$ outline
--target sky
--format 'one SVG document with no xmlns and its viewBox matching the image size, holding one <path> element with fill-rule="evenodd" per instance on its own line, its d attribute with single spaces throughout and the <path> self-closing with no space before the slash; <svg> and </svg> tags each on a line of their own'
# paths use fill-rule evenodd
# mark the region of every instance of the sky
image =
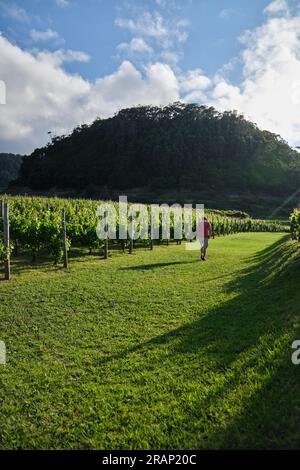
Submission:
<svg viewBox="0 0 300 470">
<path fill-rule="evenodd" d="M 76 126 L 91 122 L 98 117 L 104 118 L 112 116 L 122 108 L 142 104 L 165 105 L 179 100 L 213 106 L 220 110 L 236 110 L 262 128 L 281 135 L 292 146 L 300 145 L 300 0 L 22 0 L 0 0 L 0 152 L 29 153 L 48 142 L 49 136 L 67 134 Z"/>
</svg>

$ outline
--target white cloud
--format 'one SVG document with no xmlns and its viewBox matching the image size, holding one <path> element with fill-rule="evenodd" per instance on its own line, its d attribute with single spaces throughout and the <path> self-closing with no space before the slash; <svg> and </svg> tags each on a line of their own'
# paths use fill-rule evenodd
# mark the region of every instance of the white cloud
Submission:
<svg viewBox="0 0 300 470">
<path fill-rule="evenodd" d="M 38 31 L 34 29 L 33 28 L 30 32 L 30 36 L 33 41 L 36 42 L 40 42 L 53 41 L 56 43 L 63 43 L 65 42 L 63 38 L 61 38 L 58 32 L 51 30 L 53 29 L 48 29 L 44 31 Z"/>
<path fill-rule="evenodd" d="M 188 71 L 186 74 L 180 76 L 179 78 L 180 88 L 181 86 L 181 91 L 185 92 L 189 92 L 197 90 L 204 90 L 208 88 L 212 83 L 210 79 L 203 73 L 201 69 L 196 69 Z"/>
<path fill-rule="evenodd" d="M 292 16 L 287 12 L 279 17 L 269 16 L 264 24 L 252 31 L 245 34 L 241 39 L 244 46 L 242 57 L 244 79 L 240 86 L 233 86 L 220 76 L 215 77 L 214 86 L 206 96 L 206 100 L 211 104 L 224 109 L 236 109 L 254 121 L 261 127 L 280 134 L 292 144 L 300 143 L 300 124 L 299 103 L 300 91 L 299 87 L 300 67 L 300 16 Z"/>
<path fill-rule="evenodd" d="M 76 75 L 67 74 L 61 67 L 61 63 L 66 60 L 80 59 L 80 55 L 71 51 L 60 51 L 56 53 L 38 52 L 27 52 L 12 44 L 0 35 L 0 62 L 1 78 L 7 85 L 7 104 L 1 107 L 0 121 L 1 151 L 29 152 L 38 146 L 44 145 L 48 137 L 46 133 L 50 130 L 57 134 L 69 132 L 74 127 L 84 122 L 92 122 L 97 116 L 106 117 L 111 116 L 121 108 L 141 104 L 166 104 L 179 99 L 179 89 L 177 80 L 169 65 L 159 63 L 151 64 L 146 67 L 143 75 L 128 61 L 123 62 L 115 73 L 97 80 L 94 84 L 87 81 Z"/>
<path fill-rule="evenodd" d="M 188 5 L 192 3 L 193 0 L 185 0 L 184 5 L 181 0 L 155 0 L 156 5 L 161 8 L 170 9 L 175 9 L 179 10 L 183 7 Z"/>
<path fill-rule="evenodd" d="M 139 15 L 135 14 L 134 18 L 117 18 L 115 24 L 121 28 L 127 29 L 131 34 L 138 35 L 138 41 L 135 35 L 130 43 L 123 43 L 118 46 L 118 50 L 126 50 L 131 53 L 138 52 L 151 52 L 157 60 L 162 60 L 174 67 L 182 57 L 181 46 L 188 38 L 188 34 L 186 30 L 189 24 L 185 19 L 174 19 L 169 15 L 167 19 L 163 17 L 160 13 L 156 12 L 151 13 L 146 11 Z M 166 4 L 163 1 L 161 5 Z M 148 43 L 145 43 L 145 37 Z"/>
<path fill-rule="evenodd" d="M 134 34 L 144 35 L 156 38 L 160 38 L 168 36 L 168 30 L 161 15 L 157 13 L 144 12 L 139 18 L 135 19 L 131 19 L 117 18 L 115 24 L 120 27 L 130 30 Z"/>
<path fill-rule="evenodd" d="M 121 52 L 123 51 L 131 53 L 135 53 L 148 54 L 153 52 L 153 50 L 146 42 L 143 38 L 137 38 L 133 37 L 130 43 L 122 43 L 117 46 L 117 50 Z"/>
<path fill-rule="evenodd" d="M 225 109 L 241 109 L 242 102 L 242 98 L 239 87 L 230 84 L 221 78 L 220 81 L 215 80 L 215 85 L 211 93 L 211 97 L 214 99 L 217 104 L 219 109 L 221 108 Z M 232 108 L 231 106 L 228 107 L 228 103 L 232 104 Z"/>
<path fill-rule="evenodd" d="M 7 85 L 7 104 L 1 107 L 0 121 L 1 151 L 30 151 L 46 142 L 47 138 L 47 131 L 52 130 L 58 134 L 68 132 L 75 126 L 84 122 L 90 122 L 98 116 L 105 117 L 111 116 L 121 108 L 141 104 L 165 104 L 182 99 L 188 102 L 198 102 L 214 106 L 218 109 L 235 109 L 249 117 L 261 127 L 280 134 L 293 145 L 300 144 L 300 77 L 300 16 L 283 13 L 278 16 L 268 13 L 263 25 L 244 34 L 241 40 L 243 50 L 240 58 L 243 68 L 243 79 L 239 85 L 230 83 L 222 69 L 214 77 L 209 77 L 199 68 L 183 73 L 160 61 L 146 65 L 141 73 L 130 61 L 124 61 L 116 71 L 91 83 L 76 75 L 67 74 L 62 67 L 64 62 L 76 60 L 86 61 L 90 58 L 83 52 L 66 50 L 61 49 L 52 53 L 38 50 L 27 52 L 12 44 L 6 39 L 0 36 L 0 62 L 1 78 Z M 162 34 L 161 38 L 166 39 L 164 32 L 164 23 L 160 22 L 155 34 Z M 126 45 L 143 50 L 144 43 L 131 41 Z M 173 53 L 170 48 L 160 52 Z"/>
<path fill-rule="evenodd" d="M 170 50 L 163 50 L 160 55 L 160 58 L 165 62 L 168 64 L 174 66 L 172 67 L 176 67 L 178 62 L 182 59 L 183 55 L 181 52 L 174 51 Z"/>
<path fill-rule="evenodd" d="M 145 12 L 134 19 L 117 18 L 114 23 L 119 27 L 127 29 L 132 33 L 140 36 L 141 37 L 146 36 L 160 41 L 161 47 L 170 47 L 172 39 L 175 39 L 179 42 L 184 42 L 187 40 L 188 36 L 186 29 L 189 24 L 187 20 L 183 19 L 179 20 L 166 20 L 157 12 L 149 13 L 151 12 Z"/>
<path fill-rule="evenodd" d="M 6 3 L 8 2 L 0 1 L 0 7 L 4 15 L 5 16 L 11 19 L 16 20 L 20 22 L 27 22 L 31 21 L 27 13 L 24 8 L 19 7 L 19 6 L 12 2 Z"/>
<path fill-rule="evenodd" d="M 271 15 L 278 14 L 278 13 L 289 14 L 289 8 L 288 4 L 286 0 L 274 0 L 265 8 L 264 12 Z"/>
<path fill-rule="evenodd" d="M 40 62 L 44 62 L 48 64 L 52 64 L 54 66 L 60 66 L 64 63 L 69 62 L 87 62 L 90 60 L 90 56 L 84 52 L 80 51 L 76 51 L 67 49 L 61 49 L 51 52 L 47 50 L 43 51 L 38 49 L 36 50 L 32 50 L 31 52 Z"/>
<path fill-rule="evenodd" d="M 192 101 L 212 105 L 221 110 L 237 110 L 256 123 L 262 128 L 281 135 L 292 145 L 300 145 L 300 115 L 299 111 L 300 99 L 300 15 L 291 16 L 291 12 L 282 9 L 286 5 L 282 3 L 274 6 L 281 7 L 281 13 L 279 17 L 270 14 L 270 10 L 266 12 L 268 16 L 264 24 L 251 31 L 246 32 L 241 39 L 243 50 L 241 56 L 244 77 L 240 85 L 234 85 L 225 78 L 226 74 L 224 67 L 211 79 L 200 69 L 193 70 L 178 76 L 178 81 L 180 86 L 181 96 L 185 101 Z"/>
<path fill-rule="evenodd" d="M 179 92 L 177 80 L 172 70 L 168 65 L 159 63 L 152 64 L 145 67 L 145 79 L 142 75 L 129 61 L 124 61 L 116 72 L 97 81 L 94 89 L 95 97 L 98 101 L 100 109 L 107 114 L 111 114 L 111 109 L 115 110 L 126 106 L 130 106 L 140 104 L 165 104 L 173 101 L 179 98 Z"/>
</svg>

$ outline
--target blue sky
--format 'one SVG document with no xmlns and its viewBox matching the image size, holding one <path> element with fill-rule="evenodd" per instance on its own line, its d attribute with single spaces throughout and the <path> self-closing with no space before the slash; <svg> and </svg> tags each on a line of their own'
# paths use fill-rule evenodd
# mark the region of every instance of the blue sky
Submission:
<svg viewBox="0 0 300 470">
<path fill-rule="evenodd" d="M 154 0 L 73 0 L 66 1 L 44 0 L 15 0 L 14 5 L 25 11 L 29 21 L 16 21 L 16 17 L 2 10 L 0 29 L 7 38 L 24 48 L 30 49 L 34 47 L 46 48 L 53 51 L 62 45 L 66 48 L 85 52 L 91 57 L 88 63 L 65 64 L 65 69 L 73 73 L 77 72 L 90 81 L 113 72 L 126 54 L 119 54 L 116 49 L 119 44 L 130 41 L 133 36 L 131 30 L 117 26 L 119 18 L 137 18 L 145 12 L 157 13 L 170 22 L 184 20 L 188 23 L 181 29 L 188 34 L 186 41 L 180 44 L 173 44 L 173 49 L 182 54 L 178 66 L 184 70 L 200 67 L 208 74 L 213 74 L 226 63 L 238 56 L 241 46 L 237 38 L 247 29 L 252 29 L 264 20 L 263 10 L 269 4 L 269 0 L 185 0 L 158 2 Z M 33 41 L 30 35 L 31 30 L 45 31 L 49 29 L 58 33 L 62 41 L 54 39 Z M 161 49 L 159 41 L 147 38 L 158 57 Z M 240 79 L 240 69 L 238 65 L 230 74 L 234 83 Z M 130 57 L 136 66 L 141 66 L 142 57 Z M 3 1 L 1 5 L 13 3 Z"/>
<path fill-rule="evenodd" d="M 300 55 L 300 0 L 22 0 L 0 0 L 0 84 L 6 88 L 5 104 L 0 104 L 0 151 L 30 152 L 37 146 L 46 144 L 49 129 L 54 134 L 69 133 L 75 126 L 85 122 L 91 122 L 98 116 L 109 117 L 123 107 L 141 104 L 166 104 L 176 100 L 212 105 L 221 110 L 236 109 L 261 127 L 282 135 L 292 146 L 300 143 Z"/>
</svg>

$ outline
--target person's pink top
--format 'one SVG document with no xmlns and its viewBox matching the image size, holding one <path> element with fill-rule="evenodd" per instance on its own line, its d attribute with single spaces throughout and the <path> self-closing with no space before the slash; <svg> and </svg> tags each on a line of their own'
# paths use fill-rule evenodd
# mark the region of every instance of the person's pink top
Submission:
<svg viewBox="0 0 300 470">
<path fill-rule="evenodd" d="M 211 226 L 209 222 L 207 221 L 201 221 L 199 224 L 198 237 L 201 238 L 210 238 Z"/>
</svg>

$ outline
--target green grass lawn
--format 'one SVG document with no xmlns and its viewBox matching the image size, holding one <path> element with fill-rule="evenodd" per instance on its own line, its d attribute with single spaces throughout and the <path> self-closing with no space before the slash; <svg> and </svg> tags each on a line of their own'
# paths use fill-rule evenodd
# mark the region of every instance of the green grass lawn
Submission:
<svg viewBox="0 0 300 470">
<path fill-rule="evenodd" d="M 74 252 L 68 271 L 55 267 L 46 260 L 35 266 L 21 258 L 12 263 L 13 280 L 9 283 L 0 282 L 0 339 L 7 343 L 7 366 L 0 366 L 1 391 L 0 449 L 120 449 L 295 448 L 300 446 L 300 368 L 291 363 L 291 342 L 300 338 L 300 247 L 282 234 L 256 234 L 241 234 L 211 241 L 207 262 L 199 262 L 197 252 L 185 250 L 184 245 L 155 247 L 154 251 L 139 249 L 132 255 L 115 252 L 108 261 Z"/>
</svg>

